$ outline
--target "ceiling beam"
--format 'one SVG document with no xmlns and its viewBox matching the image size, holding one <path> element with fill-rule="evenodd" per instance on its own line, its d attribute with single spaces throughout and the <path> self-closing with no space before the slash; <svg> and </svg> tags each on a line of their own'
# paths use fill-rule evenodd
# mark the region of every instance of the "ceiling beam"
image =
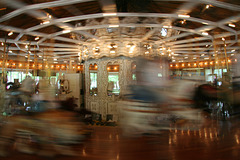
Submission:
<svg viewBox="0 0 240 160">
<path fill-rule="evenodd" d="M 240 6 L 238 5 L 233 4 L 229 3 L 216 0 L 153 0 L 156 1 L 173 1 L 188 2 L 193 1 L 204 4 L 210 4 L 214 6 L 227 9 L 235 11 L 240 11 Z"/>
<path fill-rule="evenodd" d="M 2 22 L 17 16 L 19 15 L 27 12 L 33 10 L 46 9 L 44 8 L 58 7 L 68 5 L 79 3 L 89 2 L 90 1 L 95 1 L 93 0 L 57 0 L 57 1 L 41 3 L 37 4 L 22 6 L 24 7 L 19 8 L 12 12 L 3 16 L 0 18 L 0 22 Z M 10 2 L 7 0 L 1 0 L 0 3 L 9 5 Z M 13 5 L 15 4 L 10 4 Z"/>
<path fill-rule="evenodd" d="M 50 19 L 46 16 L 48 15 L 40 11 L 32 10 L 28 10 L 26 13 L 30 14 L 29 15 L 34 17 L 40 20 L 54 20 L 55 18 L 53 17 Z M 25 4 L 15 0 L 10 0 L 4 1 L 6 0 L 2 1 L 7 5 L 16 9 L 23 8 L 21 7 L 26 7 L 26 5 Z M 64 30 L 67 29 L 71 29 L 75 27 L 76 26 L 73 26 L 67 23 L 57 23 L 54 25 L 56 25 Z M 83 34 L 84 36 L 93 38 L 98 39 L 98 37 L 91 34 L 87 32 L 81 31 L 78 32 L 79 34 Z M 23 33 L 25 33 L 24 31 Z"/>
</svg>

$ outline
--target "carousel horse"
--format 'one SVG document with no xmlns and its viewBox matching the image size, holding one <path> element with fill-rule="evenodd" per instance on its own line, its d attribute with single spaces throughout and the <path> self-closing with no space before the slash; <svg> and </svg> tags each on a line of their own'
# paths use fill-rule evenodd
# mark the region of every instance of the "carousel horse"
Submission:
<svg viewBox="0 0 240 160">
<path fill-rule="evenodd" d="M 5 101 L 2 112 L 5 114 L 3 115 L 11 115 L 18 114 L 24 110 L 31 105 L 32 101 L 32 97 L 37 89 L 35 83 L 35 82 L 31 77 L 27 77 L 27 78 L 23 80 L 22 84 L 14 82 L 15 83 L 10 82 L 6 84 Z"/>
<path fill-rule="evenodd" d="M 138 135 L 144 133 L 158 133 L 162 130 L 177 129 L 188 129 L 193 130 L 198 129 L 202 126 L 204 122 L 204 118 L 201 114 L 201 110 L 191 107 L 191 101 L 190 95 L 194 92 L 194 88 L 197 82 L 185 81 L 181 81 L 171 82 L 171 84 L 169 80 L 169 85 L 161 88 L 141 86 L 139 85 L 132 85 L 127 88 L 126 93 L 123 97 L 122 101 L 119 102 L 119 106 L 121 113 L 121 119 L 120 124 L 125 135 Z M 174 84 L 178 84 L 177 89 Z"/>
<path fill-rule="evenodd" d="M 234 105 L 233 97 L 234 93 L 232 88 L 230 87 L 226 87 L 224 86 L 220 87 L 209 84 L 201 84 L 203 85 L 199 85 L 196 89 L 193 98 L 195 105 L 195 107 L 199 108 L 209 113 L 216 118 L 225 119 L 231 116 L 234 112 L 233 103 Z"/>
<path fill-rule="evenodd" d="M 31 112 L 27 114 L 23 115 L 18 115 L 12 116 L 6 124 L 2 126 L 1 130 L 0 153 L 1 156 L 6 156 L 10 147 L 15 144 L 17 151 L 31 154 L 35 154 L 43 156 L 54 156 L 58 154 L 75 156 L 78 154 L 72 149 L 71 145 L 82 143 L 90 132 L 86 125 L 83 121 L 79 119 L 79 113 L 73 112 L 71 106 L 69 110 L 69 108 L 65 106 L 60 106 L 59 108 L 53 109 L 49 109 L 43 112 Z M 51 105 L 51 103 L 47 103 L 44 105 Z"/>
</svg>

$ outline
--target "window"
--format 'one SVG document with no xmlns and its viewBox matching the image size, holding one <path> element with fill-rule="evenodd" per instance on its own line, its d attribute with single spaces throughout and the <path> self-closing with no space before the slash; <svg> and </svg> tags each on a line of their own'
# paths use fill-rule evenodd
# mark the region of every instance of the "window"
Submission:
<svg viewBox="0 0 240 160">
<path fill-rule="evenodd" d="M 7 83 L 12 82 L 14 82 L 14 79 L 18 79 L 19 82 L 23 82 L 21 81 L 24 80 L 27 75 L 25 72 L 15 71 L 8 71 L 7 75 L 7 79 L 8 79 Z M 28 76 L 33 77 L 31 73 L 29 71 Z"/>
<path fill-rule="evenodd" d="M 214 69 L 214 74 L 218 75 L 217 76 L 217 78 L 222 78 L 222 69 Z"/>
<path fill-rule="evenodd" d="M 98 92 L 97 85 L 97 68 L 98 68 L 97 64 L 90 64 L 89 67 L 90 84 L 89 89 L 90 95 L 92 95 L 96 96 Z"/>
<path fill-rule="evenodd" d="M 119 80 L 118 72 L 109 72 L 108 75 L 108 84 L 109 82 L 108 90 L 111 91 L 112 89 L 112 93 L 116 95 L 119 95 L 120 91 Z"/>
<path fill-rule="evenodd" d="M 97 73 L 90 73 L 90 78 L 91 84 L 90 85 L 90 89 L 97 88 Z"/>
<path fill-rule="evenodd" d="M 132 80 L 136 81 L 136 74 L 134 72 L 132 75 Z"/>
</svg>

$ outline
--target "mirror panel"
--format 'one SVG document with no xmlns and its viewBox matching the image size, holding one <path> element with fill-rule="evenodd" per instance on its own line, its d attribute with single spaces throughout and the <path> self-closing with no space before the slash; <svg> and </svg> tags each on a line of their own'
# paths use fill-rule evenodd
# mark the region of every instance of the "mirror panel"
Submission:
<svg viewBox="0 0 240 160">
<path fill-rule="evenodd" d="M 97 96 L 98 92 L 97 83 L 97 77 L 98 79 L 97 74 L 98 68 L 97 64 L 90 64 L 89 67 L 89 72 L 90 76 L 89 74 L 90 80 L 90 86 L 89 91 L 90 95 L 92 95 Z"/>
<path fill-rule="evenodd" d="M 132 76 L 132 81 L 136 81 L 136 62 L 132 62 L 131 66 Z"/>
<path fill-rule="evenodd" d="M 109 65 L 111 64 L 107 65 L 108 76 L 108 80 L 107 95 L 110 96 L 114 95 L 117 96 L 120 94 L 119 76 L 119 65 Z"/>
</svg>

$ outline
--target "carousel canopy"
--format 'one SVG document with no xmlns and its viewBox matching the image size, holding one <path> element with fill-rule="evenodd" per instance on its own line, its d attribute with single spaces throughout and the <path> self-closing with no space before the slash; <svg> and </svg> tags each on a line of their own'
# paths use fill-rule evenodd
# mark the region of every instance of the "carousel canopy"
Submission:
<svg viewBox="0 0 240 160">
<path fill-rule="evenodd" d="M 164 56 L 169 58 L 173 62 L 189 62 L 198 60 L 211 59 L 219 55 L 224 54 L 230 57 L 237 53 L 239 49 L 240 19 L 240 0 L 97 0 L 0 0 L 0 49 L 2 54 L 7 54 L 9 59 L 26 61 L 35 59 L 49 61 L 60 64 L 69 62 L 80 63 L 84 60 L 94 58 L 123 56 L 134 57 L 139 55 L 154 56 Z"/>
</svg>

